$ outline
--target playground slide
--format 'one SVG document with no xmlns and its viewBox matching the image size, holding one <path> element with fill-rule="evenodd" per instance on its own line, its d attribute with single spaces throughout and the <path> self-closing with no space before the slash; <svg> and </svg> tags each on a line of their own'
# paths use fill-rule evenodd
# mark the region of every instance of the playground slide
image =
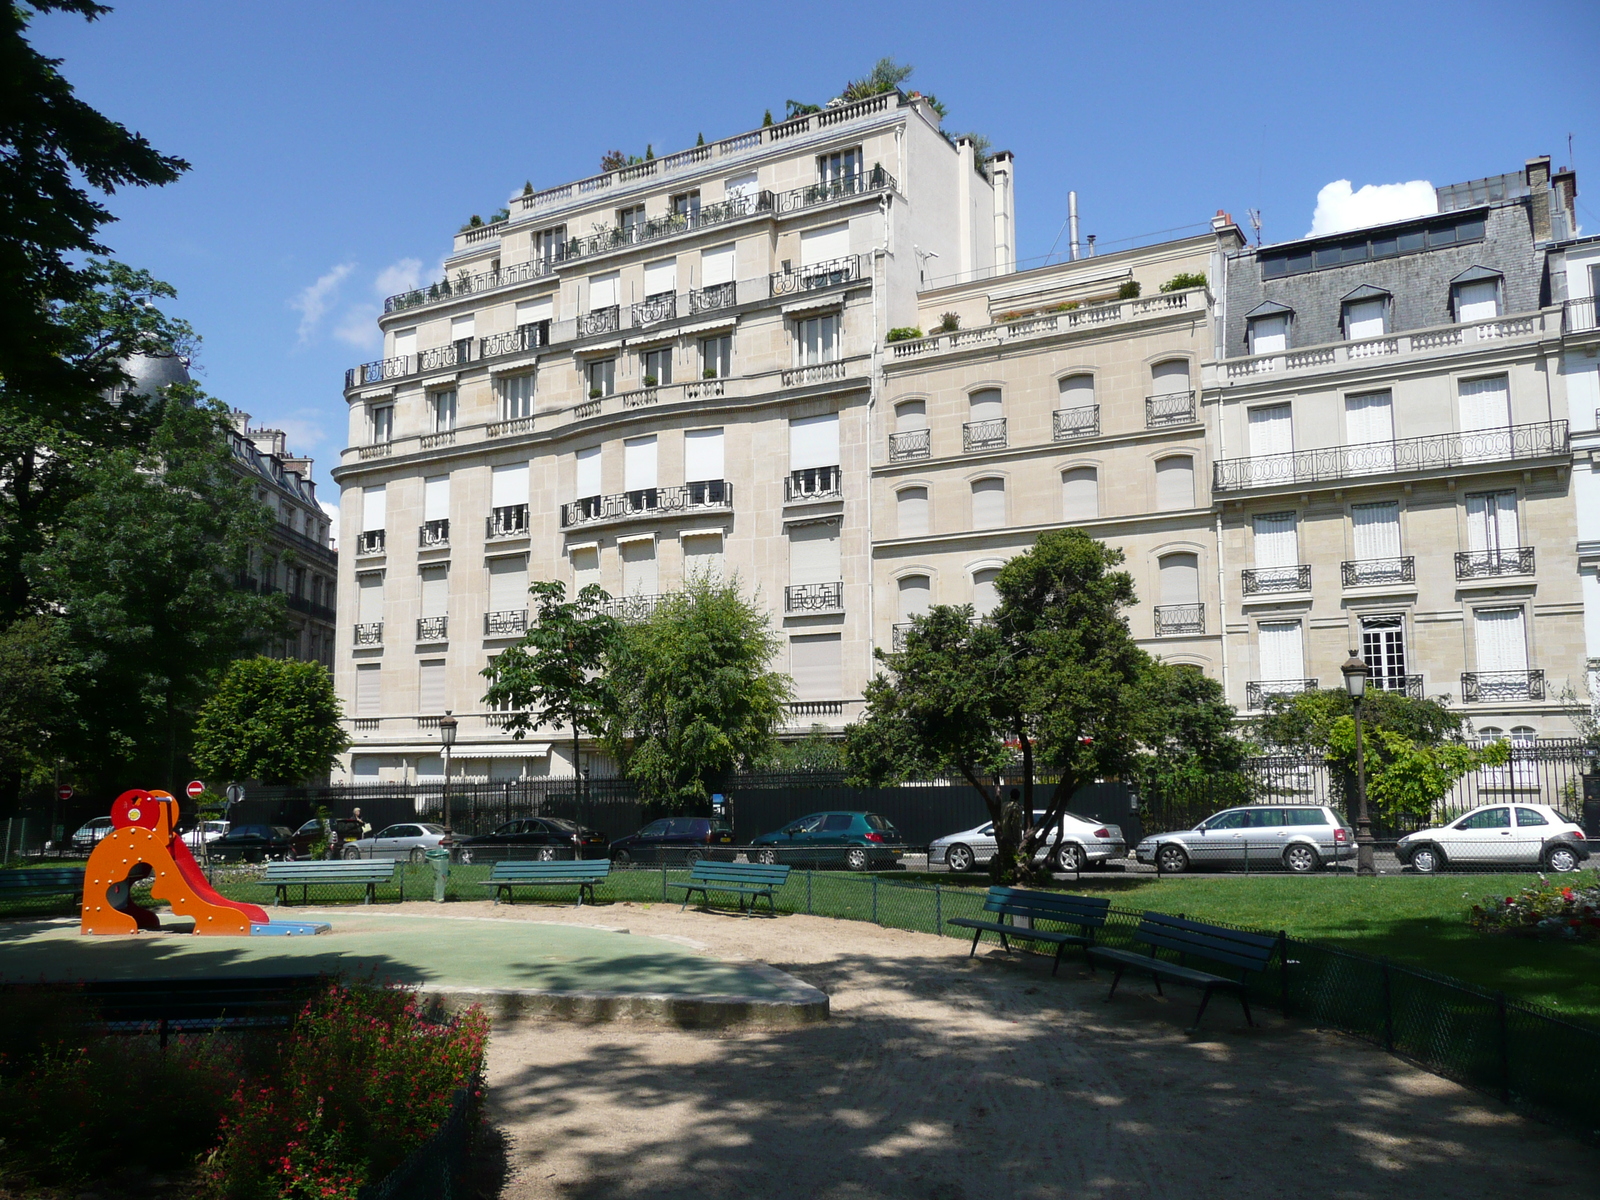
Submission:
<svg viewBox="0 0 1600 1200">
<path fill-rule="evenodd" d="M 178 870 L 192 892 L 200 899 L 215 906 L 234 908 L 246 914 L 253 923 L 265 923 L 269 921 L 268 913 L 259 906 L 226 898 L 217 893 L 210 885 L 188 847 L 181 837 L 175 837 L 170 844 L 170 851 Z"/>
</svg>

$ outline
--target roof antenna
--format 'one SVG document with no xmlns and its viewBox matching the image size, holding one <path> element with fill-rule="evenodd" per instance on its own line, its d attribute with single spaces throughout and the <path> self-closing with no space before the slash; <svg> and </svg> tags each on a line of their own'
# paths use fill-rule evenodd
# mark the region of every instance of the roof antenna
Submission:
<svg viewBox="0 0 1600 1200">
<path fill-rule="evenodd" d="M 1261 245 L 1261 234 L 1262 224 L 1260 210 L 1252 208 L 1246 210 L 1250 223 L 1256 235 L 1256 243 L 1258 247 Z"/>
</svg>

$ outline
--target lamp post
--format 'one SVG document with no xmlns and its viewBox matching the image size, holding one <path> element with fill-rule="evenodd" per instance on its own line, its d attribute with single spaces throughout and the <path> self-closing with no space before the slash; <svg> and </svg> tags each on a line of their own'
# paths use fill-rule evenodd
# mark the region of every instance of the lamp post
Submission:
<svg viewBox="0 0 1600 1200">
<path fill-rule="evenodd" d="M 1362 703 L 1370 670 L 1369 665 L 1352 650 L 1349 657 L 1340 668 L 1353 705 L 1356 739 L 1356 765 L 1358 805 L 1356 834 L 1358 875 L 1375 875 L 1374 850 L 1367 800 L 1362 729 Z"/>
<path fill-rule="evenodd" d="M 444 792 L 444 824 L 448 832 L 451 828 L 451 810 L 449 786 L 450 778 L 450 757 L 457 733 L 458 721 L 451 714 L 451 710 L 447 710 L 446 715 L 439 720 L 439 729 L 443 748 Z"/>
</svg>

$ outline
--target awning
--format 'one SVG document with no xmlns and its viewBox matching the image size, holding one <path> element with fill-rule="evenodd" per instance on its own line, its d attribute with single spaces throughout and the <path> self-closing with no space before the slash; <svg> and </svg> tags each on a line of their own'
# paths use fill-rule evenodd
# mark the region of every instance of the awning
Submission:
<svg viewBox="0 0 1600 1200">
<path fill-rule="evenodd" d="M 502 743 L 488 745 L 458 744 L 451 749 L 451 759 L 477 759 L 547 757 L 551 749 L 551 743 Z M 350 749 L 351 756 L 376 755 L 419 757 L 440 757 L 444 751 L 438 743 L 421 745 L 397 745 L 357 744 Z"/>
</svg>

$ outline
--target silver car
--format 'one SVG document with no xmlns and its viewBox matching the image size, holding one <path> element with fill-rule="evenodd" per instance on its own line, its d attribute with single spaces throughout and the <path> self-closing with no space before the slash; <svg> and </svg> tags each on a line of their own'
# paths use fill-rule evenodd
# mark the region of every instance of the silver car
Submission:
<svg viewBox="0 0 1600 1200">
<path fill-rule="evenodd" d="M 452 840 L 450 835 L 442 825 L 416 822 L 391 825 L 374 835 L 344 843 L 341 853 L 344 859 L 404 859 L 414 863 L 422 862 L 427 850 L 438 848 L 449 850 Z"/>
<path fill-rule="evenodd" d="M 1177 873 L 1199 866 L 1237 867 L 1255 864 L 1258 869 L 1271 869 L 1279 865 L 1293 873 L 1312 873 L 1328 863 L 1355 857 L 1354 832 L 1327 806 L 1309 805 L 1263 804 L 1229 809 L 1209 817 L 1193 830 L 1165 833 L 1144 838 L 1134 849 L 1140 863 L 1157 865 L 1162 872 Z"/>
<path fill-rule="evenodd" d="M 1049 831 L 1043 854 L 1057 870 L 1075 872 L 1089 865 L 1099 865 L 1113 859 L 1126 857 L 1127 846 L 1120 828 L 1067 812 L 1060 828 Z M 935 840 L 928 846 L 929 865 L 944 863 L 953 871 L 966 871 L 993 858 L 996 848 L 992 821 L 979 826 Z M 1034 822 L 1042 821 L 1047 814 L 1043 810 L 1034 812 Z"/>
</svg>

